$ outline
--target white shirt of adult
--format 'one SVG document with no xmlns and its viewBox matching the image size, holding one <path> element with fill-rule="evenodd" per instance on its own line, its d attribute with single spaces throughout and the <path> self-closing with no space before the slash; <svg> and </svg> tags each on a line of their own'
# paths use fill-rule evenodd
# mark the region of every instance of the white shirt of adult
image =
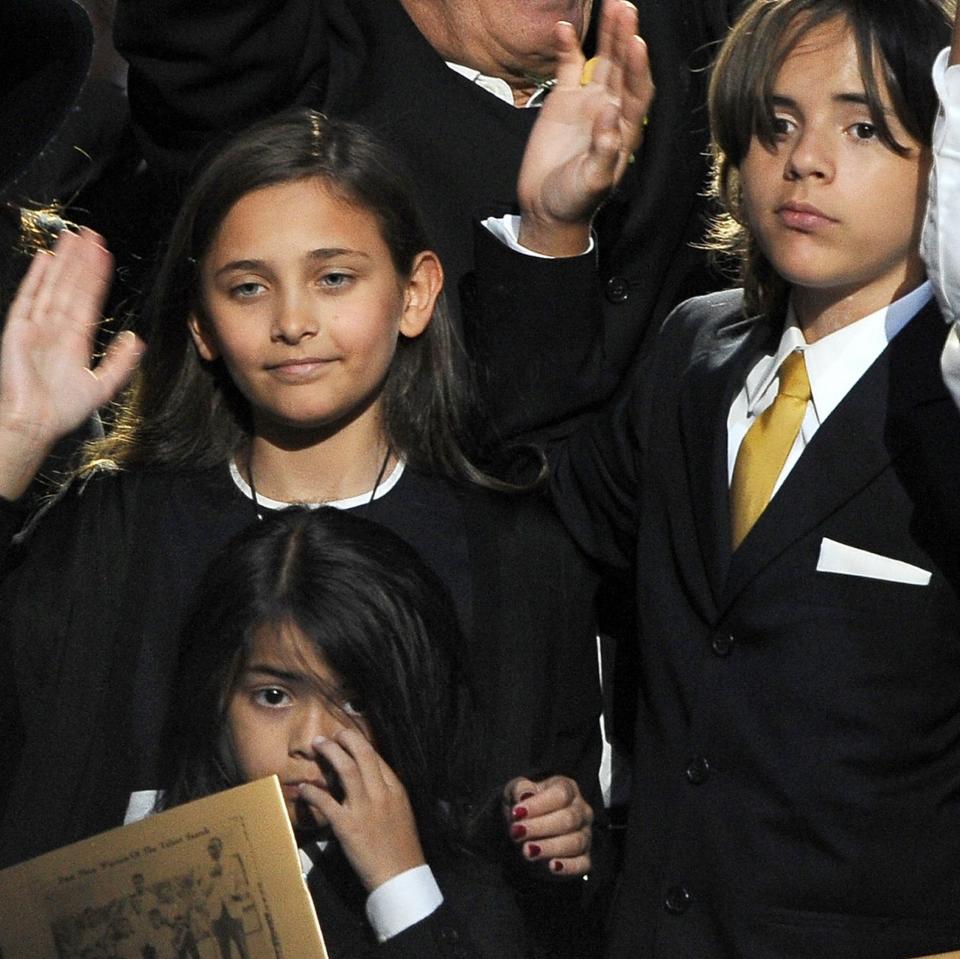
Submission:
<svg viewBox="0 0 960 959">
<path fill-rule="evenodd" d="M 948 66 L 950 50 L 945 48 L 938 56 L 933 67 L 933 79 L 941 104 L 933 133 L 933 161 L 930 174 L 928 202 L 921 243 L 921 250 L 933 288 L 945 320 L 951 325 L 941 358 L 941 366 L 945 384 L 960 408 L 960 65 Z"/>
</svg>

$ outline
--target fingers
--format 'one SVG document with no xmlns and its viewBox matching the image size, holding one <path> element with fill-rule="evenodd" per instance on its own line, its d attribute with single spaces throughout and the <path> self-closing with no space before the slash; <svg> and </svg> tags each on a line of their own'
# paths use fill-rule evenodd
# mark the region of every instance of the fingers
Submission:
<svg viewBox="0 0 960 959">
<path fill-rule="evenodd" d="M 146 349 L 145 343 L 131 331 L 124 331 L 116 336 L 110 344 L 103 358 L 95 369 L 89 371 L 100 386 L 101 395 L 97 402 L 97 406 L 102 406 L 116 396 L 129 381 Z"/>
<path fill-rule="evenodd" d="M 557 86 L 575 88 L 579 86 L 584 64 L 584 58 L 580 45 L 579 38 L 572 24 L 566 21 L 558 21 L 554 29 L 554 44 L 556 55 L 555 77 Z"/>
<path fill-rule="evenodd" d="M 72 327 L 82 320 L 93 327 L 99 322 L 102 307 L 109 288 L 114 260 L 99 235 L 84 227 L 78 235 L 66 230 L 59 237 L 51 260 L 43 270 L 41 281 L 35 290 L 30 306 L 29 318 L 55 329 L 65 326 Z"/>
<path fill-rule="evenodd" d="M 619 181 L 631 156 L 638 148 L 642 139 L 644 122 L 652 103 L 654 90 L 646 44 L 637 34 L 638 24 L 637 9 L 627 0 L 607 0 L 602 11 L 598 35 L 598 51 L 590 82 L 603 88 L 610 101 L 596 115 L 593 126 L 590 161 L 592 181 L 598 183 Z"/>
<path fill-rule="evenodd" d="M 44 250 L 38 250 L 32 259 L 29 269 L 21 281 L 16 295 L 8 313 L 7 326 L 28 320 L 33 313 L 35 302 L 39 291 L 44 282 L 47 271 L 53 265 L 54 259 L 50 253 Z"/>
<path fill-rule="evenodd" d="M 585 873 L 590 867 L 590 850 L 592 839 L 593 810 L 582 797 L 575 781 L 567 777 L 558 776 L 539 782 L 520 778 L 513 780 L 505 786 L 504 797 L 508 807 L 509 834 L 512 841 L 519 846 L 524 859 L 543 863 L 553 874 L 574 875 Z"/>
<path fill-rule="evenodd" d="M 341 729 L 332 740 L 320 736 L 314 742 L 315 751 L 328 762 L 340 779 L 345 794 L 344 803 L 355 797 L 363 795 L 376 795 L 399 782 L 365 736 L 355 729 Z M 392 781 L 388 783 L 384 770 L 389 771 Z"/>
<path fill-rule="evenodd" d="M 313 741 L 315 753 L 332 768 L 343 786 L 343 797 L 340 802 L 327 790 L 305 783 L 299 787 L 300 794 L 310 807 L 319 825 L 329 824 L 358 877 L 367 890 L 371 891 L 394 876 L 425 862 L 409 800 L 402 783 L 366 738 L 356 729 L 341 729 L 332 740 L 319 737 Z"/>
<path fill-rule="evenodd" d="M 630 152 L 636 151 L 642 137 L 644 122 L 652 106 L 655 90 L 650 69 L 648 49 L 642 38 L 634 35 L 630 37 L 625 47 L 623 61 L 623 81 L 620 88 L 621 118 L 624 129 L 624 149 Z"/>
</svg>

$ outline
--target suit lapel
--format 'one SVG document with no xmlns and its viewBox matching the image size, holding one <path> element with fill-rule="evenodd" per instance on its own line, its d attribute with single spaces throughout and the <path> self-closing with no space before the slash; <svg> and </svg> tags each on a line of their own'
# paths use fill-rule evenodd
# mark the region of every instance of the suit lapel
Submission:
<svg viewBox="0 0 960 959">
<path fill-rule="evenodd" d="M 728 580 L 722 592 L 721 613 L 731 604 L 750 581 L 792 544 L 815 528 L 874 479 L 901 452 L 903 432 L 897 426 L 920 401 L 944 394 L 937 361 L 943 338 L 943 323 L 935 305 L 923 309 L 882 353 L 820 427 L 775 496 L 730 561 Z"/>
<path fill-rule="evenodd" d="M 727 574 L 730 552 L 730 540 L 727 471 L 727 419 L 734 396 L 741 389 L 750 366 L 760 351 L 775 345 L 780 330 L 761 318 L 744 319 L 739 312 L 735 319 L 718 327 L 712 335 L 701 337 L 685 375 L 680 398 L 680 424 L 687 476 L 700 554 L 714 602 L 719 599 Z"/>
</svg>

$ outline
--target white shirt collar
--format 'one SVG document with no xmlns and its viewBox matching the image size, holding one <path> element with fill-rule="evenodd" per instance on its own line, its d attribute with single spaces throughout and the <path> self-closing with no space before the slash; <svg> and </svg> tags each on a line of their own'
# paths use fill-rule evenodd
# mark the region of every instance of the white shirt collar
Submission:
<svg viewBox="0 0 960 959">
<path fill-rule="evenodd" d="M 933 296 L 930 282 L 925 282 L 914 290 L 885 307 L 824 337 L 812 344 L 807 344 L 797 323 L 792 306 L 788 309 L 787 320 L 776 353 L 761 359 L 752 369 L 746 379 L 745 388 L 750 416 L 756 415 L 756 407 L 769 389 L 784 359 L 795 350 L 803 350 L 817 421 L 822 423 L 893 339 Z"/>
<path fill-rule="evenodd" d="M 446 61 L 447 66 L 454 71 L 501 100 L 513 106 L 515 105 L 513 89 L 504 79 L 485 75 L 474 69 L 451 61 Z M 523 108 L 537 107 L 542 104 L 544 96 L 550 87 L 549 83 L 540 85 L 523 106 Z"/>
<path fill-rule="evenodd" d="M 368 503 L 385 495 L 394 488 L 404 472 L 404 463 L 399 458 L 392 472 L 378 484 L 375 490 L 368 490 L 354 496 L 324 503 L 290 503 L 274 500 L 257 492 L 257 500 L 263 508 L 274 510 L 283 510 L 293 505 L 302 506 L 312 509 L 324 506 L 340 509 L 351 509 Z M 235 459 L 231 458 L 229 465 L 230 475 L 237 488 L 249 499 L 253 500 L 253 493 L 250 486 L 242 476 L 237 466 Z"/>
</svg>

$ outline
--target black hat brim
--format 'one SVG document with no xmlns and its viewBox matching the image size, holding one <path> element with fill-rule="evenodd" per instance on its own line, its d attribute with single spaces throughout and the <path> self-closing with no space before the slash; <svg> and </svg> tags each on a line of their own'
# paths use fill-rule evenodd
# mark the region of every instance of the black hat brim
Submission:
<svg viewBox="0 0 960 959">
<path fill-rule="evenodd" d="M 6 190 L 26 169 L 55 133 L 76 101 L 88 73 L 94 41 L 91 23 L 84 9 L 73 0 L 1 0 L 0 5 L 0 193 Z"/>
</svg>

